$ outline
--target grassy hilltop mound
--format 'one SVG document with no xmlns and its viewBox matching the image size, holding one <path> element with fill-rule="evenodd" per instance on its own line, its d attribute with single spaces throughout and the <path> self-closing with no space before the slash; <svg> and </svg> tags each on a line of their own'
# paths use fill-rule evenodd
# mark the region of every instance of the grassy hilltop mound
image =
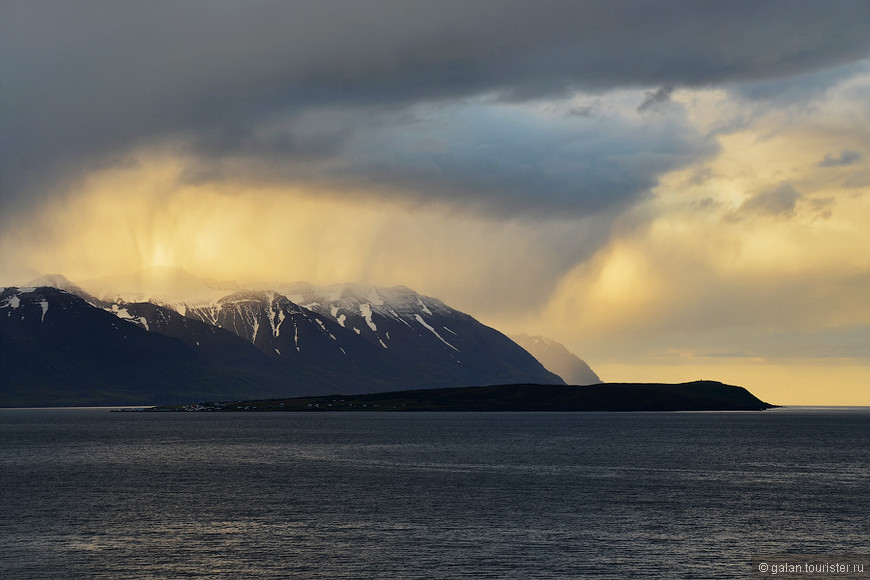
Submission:
<svg viewBox="0 0 870 580">
<path fill-rule="evenodd" d="M 252 401 L 242 401 L 161 407 L 156 410 L 249 411 L 355 411 L 359 412 L 396 411 L 575 411 L 689 411 L 764 410 L 775 406 L 760 400 L 744 388 L 713 381 L 697 381 L 679 384 L 635 383 L 607 383 L 589 386 L 540 385 L 526 384 L 414 390 L 357 395 L 338 395 Z"/>
</svg>

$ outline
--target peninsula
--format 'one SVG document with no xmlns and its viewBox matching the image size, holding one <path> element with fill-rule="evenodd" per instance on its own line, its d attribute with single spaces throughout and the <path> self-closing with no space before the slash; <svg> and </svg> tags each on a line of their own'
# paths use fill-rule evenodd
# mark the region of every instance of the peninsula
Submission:
<svg viewBox="0 0 870 580">
<path fill-rule="evenodd" d="M 510 412 L 527 411 L 543 412 L 636 411 L 752 411 L 769 409 L 776 406 L 760 400 L 744 388 L 713 381 L 697 381 L 680 384 L 642 383 L 605 383 L 587 386 L 521 384 L 412 390 L 353 395 L 333 395 L 260 400 L 213 402 L 155 407 L 145 410 L 152 411 L 257 412 L 359 412 L 436 411 Z"/>
</svg>

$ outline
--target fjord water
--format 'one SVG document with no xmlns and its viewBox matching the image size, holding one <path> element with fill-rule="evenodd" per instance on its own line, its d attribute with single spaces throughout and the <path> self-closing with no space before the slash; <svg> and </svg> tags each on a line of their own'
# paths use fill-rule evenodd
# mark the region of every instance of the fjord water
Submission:
<svg viewBox="0 0 870 580">
<path fill-rule="evenodd" d="M 870 412 L 863 410 L 786 409 L 743 413 L 345 413 L 110 413 L 103 409 L 1 410 L 0 576 L 7 578 L 446 578 L 747 578 L 752 553 L 866 553 L 870 534 Z"/>
</svg>

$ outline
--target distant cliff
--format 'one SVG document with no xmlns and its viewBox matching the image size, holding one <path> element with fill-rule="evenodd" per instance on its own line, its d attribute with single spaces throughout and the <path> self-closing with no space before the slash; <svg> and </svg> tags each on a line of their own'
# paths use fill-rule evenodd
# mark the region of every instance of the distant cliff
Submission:
<svg viewBox="0 0 870 580">
<path fill-rule="evenodd" d="M 563 344 L 542 336 L 531 336 L 524 334 L 510 336 L 517 344 L 530 353 L 548 370 L 562 378 L 568 385 L 587 385 L 598 384 L 602 381 L 586 362 L 571 352 Z"/>
</svg>

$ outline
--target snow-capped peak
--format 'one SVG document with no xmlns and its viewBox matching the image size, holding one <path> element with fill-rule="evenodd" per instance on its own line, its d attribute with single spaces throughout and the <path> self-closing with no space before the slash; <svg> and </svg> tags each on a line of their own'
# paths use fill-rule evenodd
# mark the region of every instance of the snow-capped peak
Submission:
<svg viewBox="0 0 870 580">
<path fill-rule="evenodd" d="M 425 319 L 433 316 L 450 314 L 455 312 L 439 300 L 422 295 L 404 286 L 384 287 L 348 283 L 319 286 L 304 282 L 297 282 L 291 284 L 279 285 L 275 288 L 286 295 L 293 301 L 323 316 L 331 318 L 341 325 L 356 329 L 357 332 L 370 331 L 378 336 L 379 340 L 391 340 L 388 335 L 380 336 L 377 318 L 381 317 L 394 320 L 408 326 L 416 326 L 419 317 Z"/>
<path fill-rule="evenodd" d="M 43 286 L 52 287 L 80 297 L 93 306 L 103 307 L 99 300 L 61 274 L 50 274 L 43 275 L 29 282 L 28 286 L 33 287 L 38 287 Z"/>
<path fill-rule="evenodd" d="M 63 290 L 69 291 L 71 289 L 81 290 L 81 288 L 73 283 L 62 274 L 47 274 L 30 281 L 27 285 L 33 287 L 44 286 L 48 286 Z"/>
</svg>

